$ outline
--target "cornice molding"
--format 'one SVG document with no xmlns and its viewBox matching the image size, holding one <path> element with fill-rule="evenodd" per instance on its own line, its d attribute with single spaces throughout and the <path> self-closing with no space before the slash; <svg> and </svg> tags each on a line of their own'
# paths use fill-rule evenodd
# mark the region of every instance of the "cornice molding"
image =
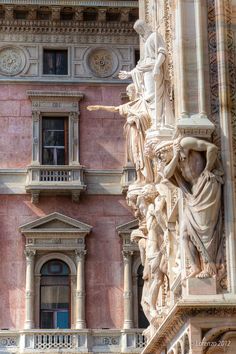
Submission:
<svg viewBox="0 0 236 354">
<path fill-rule="evenodd" d="M 27 94 L 31 99 L 44 98 L 49 98 L 53 97 L 64 98 L 76 98 L 80 100 L 81 99 L 85 96 L 84 95 L 82 92 L 78 91 L 55 91 L 33 90 L 29 90 L 28 92 L 27 90 Z"/>
<path fill-rule="evenodd" d="M 230 301 L 226 303 L 224 299 L 218 300 L 213 300 L 208 302 L 204 301 L 188 301 L 183 299 L 178 302 L 172 309 L 167 316 L 160 325 L 153 337 L 151 338 L 142 352 L 144 354 L 160 353 L 167 343 L 171 341 L 186 321 L 187 318 L 195 317 L 198 315 L 203 315 L 207 317 L 211 316 L 222 317 L 226 314 L 236 315 L 236 308 L 235 301 L 230 302 Z"/>
<path fill-rule="evenodd" d="M 115 7 L 113 8 L 121 7 L 138 8 L 138 1 L 123 1 L 101 0 L 89 0 L 85 1 L 81 0 L 0 0 L 0 4 L 5 4 L 10 5 L 8 4 L 19 5 L 34 5 L 51 6 L 55 5 L 56 6 L 74 6 L 79 7 L 77 6 L 86 7 Z"/>
<path fill-rule="evenodd" d="M 45 20 L 46 21 L 38 20 L 13 20 L 0 19 L 0 31 L 3 31 L 5 33 L 9 33 L 18 32 L 16 33 L 21 34 L 23 29 L 25 34 L 36 34 L 40 33 L 45 34 L 70 34 L 71 36 L 76 34 L 91 35 L 113 35 L 117 36 L 128 35 L 132 35 L 138 39 L 137 35 L 133 28 L 133 23 L 124 23 L 116 22 L 112 23 L 91 21 L 60 21 L 62 22 Z"/>
</svg>

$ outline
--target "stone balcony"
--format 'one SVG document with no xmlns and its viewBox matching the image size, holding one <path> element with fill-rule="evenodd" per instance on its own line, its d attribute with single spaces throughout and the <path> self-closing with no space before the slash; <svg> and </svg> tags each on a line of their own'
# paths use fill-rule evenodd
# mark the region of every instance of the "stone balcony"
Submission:
<svg viewBox="0 0 236 354">
<path fill-rule="evenodd" d="M 119 330 L 114 329 L 90 330 L 74 330 L 70 329 L 66 330 L 42 330 L 36 329 L 38 330 L 24 330 L 20 331 L 4 330 L 0 330 L 0 354 L 13 353 L 47 353 L 51 352 L 58 353 L 122 353 L 139 353 L 147 345 L 141 329 Z"/>
<path fill-rule="evenodd" d="M 71 194 L 73 201 L 78 202 L 81 191 L 83 191 L 86 189 L 86 185 L 84 183 L 84 167 L 80 165 L 74 166 L 62 165 L 64 166 L 55 166 L 39 165 L 37 166 L 29 166 L 27 170 L 27 179 L 25 188 L 27 193 L 31 193 L 33 203 L 38 203 L 40 193 L 41 194 L 53 195 L 58 194 Z"/>
</svg>

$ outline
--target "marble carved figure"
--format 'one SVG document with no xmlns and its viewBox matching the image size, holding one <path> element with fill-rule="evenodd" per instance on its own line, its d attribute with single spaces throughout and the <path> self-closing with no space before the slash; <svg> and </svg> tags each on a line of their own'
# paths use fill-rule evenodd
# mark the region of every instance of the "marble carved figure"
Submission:
<svg viewBox="0 0 236 354">
<path fill-rule="evenodd" d="M 188 277 L 206 278 L 216 276 L 217 270 L 221 270 L 224 267 L 223 258 L 221 204 L 221 186 L 223 182 L 222 173 L 217 157 L 217 147 L 213 144 L 197 138 L 191 137 L 185 137 L 175 140 L 173 147 L 173 156 L 171 160 L 164 169 L 164 174 L 171 182 L 182 190 L 185 200 L 185 208 L 182 222 L 181 233 L 191 269 Z"/>
<path fill-rule="evenodd" d="M 142 184 L 146 182 L 149 183 L 153 181 L 153 173 L 150 159 L 144 154 L 145 131 L 150 127 L 150 119 L 145 106 L 145 102 L 139 98 L 137 96 L 134 84 L 129 84 L 126 90 L 130 101 L 122 105 L 116 107 L 114 106 L 103 106 L 99 105 L 89 106 L 86 108 L 91 111 L 94 110 L 103 110 L 111 112 L 119 112 L 122 116 L 126 117 L 126 122 L 124 126 L 124 130 L 126 139 L 126 144 L 127 156 L 128 160 L 132 162 L 136 169 L 137 175 L 136 184 Z"/>
<path fill-rule="evenodd" d="M 168 65 L 167 54 L 164 41 L 161 35 L 157 32 L 153 32 L 149 26 L 142 20 L 137 20 L 134 25 L 135 31 L 144 39 L 144 57 L 141 59 L 133 70 L 129 72 L 125 71 L 122 71 L 118 74 L 120 79 L 125 79 L 132 77 L 138 93 L 148 104 L 149 113 L 152 119 L 152 129 L 156 129 L 157 127 L 172 126 L 174 123 L 174 118 L 168 91 Z M 157 126 L 155 124 L 157 121 Z"/>
</svg>

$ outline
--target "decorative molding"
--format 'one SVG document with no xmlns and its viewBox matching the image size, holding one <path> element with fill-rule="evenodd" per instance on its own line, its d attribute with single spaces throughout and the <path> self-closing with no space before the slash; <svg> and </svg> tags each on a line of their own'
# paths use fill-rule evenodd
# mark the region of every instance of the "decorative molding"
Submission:
<svg viewBox="0 0 236 354">
<path fill-rule="evenodd" d="M 100 6 L 109 7 L 119 8 L 121 7 L 138 8 L 138 1 L 131 1 L 99 0 L 85 0 L 87 1 L 81 0 L 0 0 L 0 4 L 4 4 L 25 5 L 41 5 L 50 6 L 54 5 L 54 6 L 58 5 L 61 6 L 68 6 L 95 7 L 102 7 Z"/>
<path fill-rule="evenodd" d="M 176 304 L 160 324 L 156 332 L 149 341 L 146 346 L 142 353 L 143 354 L 148 354 L 153 353 L 160 354 L 165 347 L 173 338 L 187 321 L 192 318 L 203 315 L 209 319 L 210 316 L 217 318 L 227 316 L 236 316 L 236 308 L 234 302 L 230 303 L 225 303 L 223 299 L 222 301 L 201 302 L 181 300 Z"/>
<path fill-rule="evenodd" d="M 79 101 L 84 98 L 84 94 L 82 92 L 78 91 L 53 91 L 35 90 L 30 90 L 26 92 L 27 96 L 32 100 L 36 99 L 35 98 L 35 97 L 44 99 L 47 98 L 47 99 L 50 98 L 54 97 L 62 99 L 65 98 L 65 99 L 70 98 L 77 98 Z"/>
<path fill-rule="evenodd" d="M 8 46 L 0 48 L 0 74 L 8 76 L 13 76 L 17 75 L 21 73 L 25 67 L 26 63 L 26 56 L 24 52 L 20 47 L 11 46 Z"/>
<path fill-rule="evenodd" d="M 97 47 L 99 48 L 95 48 L 90 51 L 87 57 L 87 63 L 90 70 L 96 77 L 107 77 L 111 76 L 116 72 L 118 65 L 118 57 L 114 51 L 109 48 L 102 48 Z"/>
</svg>

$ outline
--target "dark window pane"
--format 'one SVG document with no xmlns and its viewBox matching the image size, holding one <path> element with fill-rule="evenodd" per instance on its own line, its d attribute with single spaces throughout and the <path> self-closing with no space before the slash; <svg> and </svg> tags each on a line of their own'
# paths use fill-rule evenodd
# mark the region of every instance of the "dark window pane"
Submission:
<svg viewBox="0 0 236 354">
<path fill-rule="evenodd" d="M 48 11 L 38 11 L 37 14 L 37 19 L 40 20 L 49 20 L 51 16 L 51 13 Z"/>
<path fill-rule="evenodd" d="M 43 74 L 54 75 L 67 75 L 68 73 L 68 54 L 67 50 L 46 50 L 45 48 L 43 55 Z"/>
<path fill-rule="evenodd" d="M 65 165 L 65 152 L 63 148 L 62 149 L 58 148 L 43 148 L 43 164 L 46 165 Z"/>
<path fill-rule="evenodd" d="M 66 263 L 63 262 L 59 260 L 53 260 L 44 264 L 42 268 L 41 269 L 41 275 L 69 275 L 69 268 Z"/>
<path fill-rule="evenodd" d="M 120 20 L 120 14 L 118 13 L 117 13 L 110 12 L 106 13 L 106 21 L 111 22 L 115 22 Z"/>
<path fill-rule="evenodd" d="M 97 19 L 97 12 L 95 11 L 87 11 L 83 12 L 83 20 L 86 21 L 96 21 Z"/>
<path fill-rule="evenodd" d="M 54 285 L 52 286 L 41 286 L 41 310 L 66 309 L 70 308 L 69 307 L 69 286 L 65 285 Z"/>
<path fill-rule="evenodd" d="M 61 12 L 60 17 L 61 20 L 64 21 L 72 21 L 74 17 L 74 13 L 72 12 Z"/>
<path fill-rule="evenodd" d="M 57 146 L 64 147 L 64 131 L 50 131 L 48 130 L 43 132 L 44 136 L 43 135 L 44 146 L 46 147 L 53 146 Z"/>
<path fill-rule="evenodd" d="M 46 329 L 52 329 L 54 328 L 53 317 L 53 312 L 45 311 L 41 311 L 41 328 Z"/>
<path fill-rule="evenodd" d="M 27 19 L 28 11 L 19 10 L 15 10 L 14 13 L 14 18 L 17 19 Z"/>
<path fill-rule="evenodd" d="M 143 267 L 141 264 L 138 269 L 138 274 L 137 280 L 138 284 L 138 327 L 141 328 L 147 328 L 149 325 L 149 323 L 143 311 L 141 304 L 142 294 L 143 288 L 143 284 L 144 282 L 142 278 L 143 276 Z"/>
<path fill-rule="evenodd" d="M 42 143 L 43 147 L 42 156 L 42 163 L 48 165 L 63 165 L 66 163 L 65 148 L 66 150 L 65 141 L 67 132 L 65 132 L 65 125 L 68 119 L 64 117 L 60 118 L 53 118 L 43 117 L 42 122 Z"/>
</svg>

